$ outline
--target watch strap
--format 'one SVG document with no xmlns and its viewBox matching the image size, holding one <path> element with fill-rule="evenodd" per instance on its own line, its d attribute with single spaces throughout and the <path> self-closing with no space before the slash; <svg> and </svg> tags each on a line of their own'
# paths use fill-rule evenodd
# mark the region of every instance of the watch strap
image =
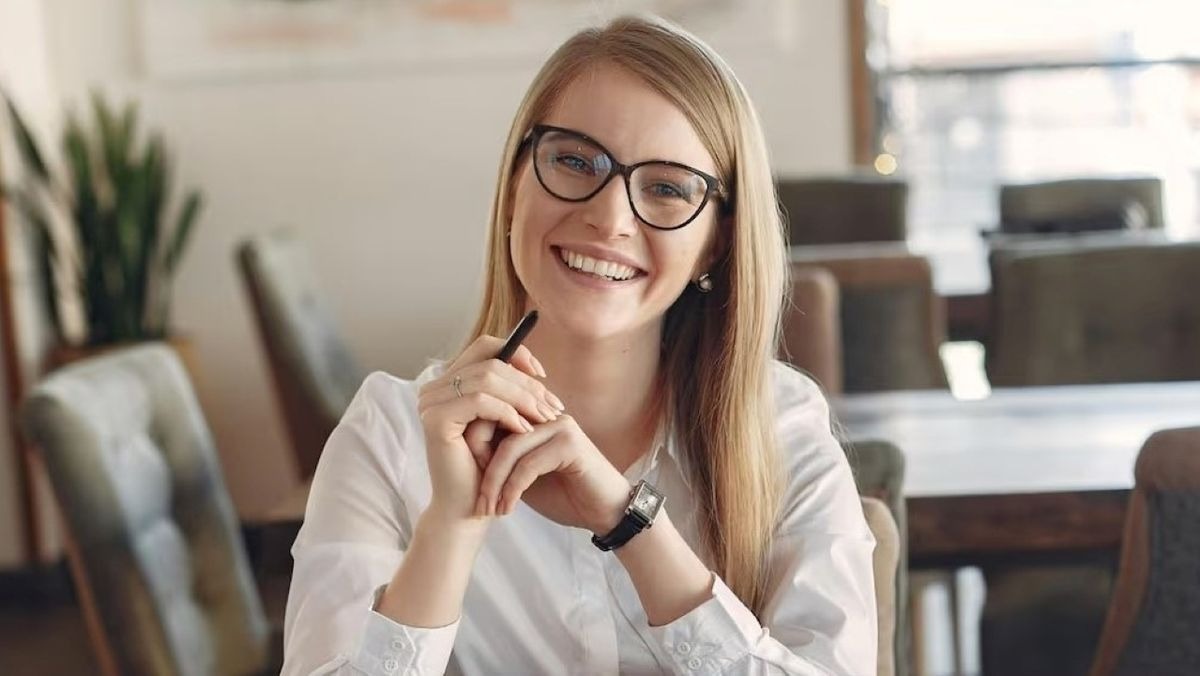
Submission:
<svg viewBox="0 0 1200 676">
<path fill-rule="evenodd" d="M 603 536 L 593 535 L 592 540 L 594 545 L 603 551 L 609 551 L 617 549 L 625 544 L 641 531 L 646 528 L 647 524 L 640 516 L 628 510 L 619 523 L 608 533 Z"/>
</svg>

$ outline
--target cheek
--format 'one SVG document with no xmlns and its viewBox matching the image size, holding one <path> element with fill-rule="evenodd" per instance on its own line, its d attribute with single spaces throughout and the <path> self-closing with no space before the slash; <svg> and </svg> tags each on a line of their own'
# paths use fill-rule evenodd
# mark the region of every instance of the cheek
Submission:
<svg viewBox="0 0 1200 676">
<path fill-rule="evenodd" d="M 681 280 L 685 282 L 704 273 L 712 230 L 711 224 L 695 223 L 688 226 L 682 231 L 657 233 L 655 245 L 659 268 L 672 280 Z M 701 226 L 692 230 L 692 226 Z"/>
<path fill-rule="evenodd" d="M 523 240 L 540 232 L 544 232 L 561 219 L 564 206 L 569 207 L 570 205 L 551 198 L 540 189 L 531 171 L 524 171 L 515 189 L 509 225 L 514 237 L 519 237 Z"/>
</svg>

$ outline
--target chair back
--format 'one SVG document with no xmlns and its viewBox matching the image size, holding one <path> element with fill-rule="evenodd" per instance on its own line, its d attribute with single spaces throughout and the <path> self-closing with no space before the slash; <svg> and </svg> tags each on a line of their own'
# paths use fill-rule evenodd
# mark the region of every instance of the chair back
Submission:
<svg viewBox="0 0 1200 676">
<path fill-rule="evenodd" d="M 938 348 L 945 338 L 945 319 L 941 301 L 933 289 L 931 268 L 924 257 L 906 253 L 877 254 L 868 252 L 860 255 L 845 252 L 852 247 L 836 247 L 840 253 L 827 254 L 818 247 L 803 247 L 793 252 L 792 261 L 793 276 L 810 267 L 819 267 L 831 272 L 839 288 L 843 382 L 845 393 L 909 389 L 946 388 L 947 380 Z"/>
<path fill-rule="evenodd" d="M 891 578 L 894 582 L 889 612 L 891 616 L 889 622 L 893 627 L 893 671 L 899 676 L 907 675 L 910 662 L 909 652 L 911 643 L 908 608 L 907 517 L 905 498 L 903 491 L 905 460 L 902 451 L 892 443 L 878 440 L 857 440 L 843 443 L 853 471 L 860 495 L 886 506 L 897 534 L 895 549 L 895 571 Z M 885 612 L 882 605 L 879 611 L 881 615 Z"/>
<path fill-rule="evenodd" d="M 1150 437 L 1140 451 L 1135 470 L 1135 486 L 1127 512 L 1118 574 L 1091 674 L 1095 676 L 1121 676 L 1147 674 L 1178 676 L 1195 673 L 1200 660 L 1200 645 L 1195 636 L 1200 623 L 1200 443 L 1200 427 L 1159 431 Z"/>
<path fill-rule="evenodd" d="M 298 239 L 285 230 L 245 240 L 238 248 L 239 267 L 252 303 L 260 335 L 267 354 L 276 394 L 281 405 L 301 478 L 309 479 L 315 471 L 324 444 L 360 385 L 365 375 L 355 360 L 319 288 L 307 250 Z"/>
<path fill-rule="evenodd" d="M 1021 243 L 993 249 L 991 261 L 993 291 L 991 329 L 986 355 L 986 371 L 993 386 L 1018 386 L 1200 379 L 1200 298 L 1194 290 L 1200 287 L 1200 242 L 1122 244 L 1103 240 L 1058 240 L 1040 243 Z"/>
<path fill-rule="evenodd" d="M 1120 178 L 1082 178 L 1032 183 L 1003 185 L 1000 189 L 1000 231 L 1007 233 L 1057 233 L 1148 228 L 1163 229 L 1162 181 L 1154 177 L 1124 177 Z"/>
<path fill-rule="evenodd" d="M 828 396 L 842 393 L 843 368 L 841 346 L 840 299 L 837 281 L 829 271 L 818 267 L 803 267 L 791 271 L 791 304 L 786 310 L 782 319 L 782 358 L 804 371 L 818 383 Z"/>
<path fill-rule="evenodd" d="M 269 629 L 242 542 L 238 519 L 224 484 L 213 442 L 187 376 L 173 350 L 157 344 L 114 352 L 59 369 L 35 387 L 23 406 L 21 419 L 28 434 L 40 448 L 67 528 L 77 587 L 93 606 L 86 609 L 101 627 L 99 652 L 109 654 L 120 674 L 147 675 L 250 674 L 266 669 L 270 656 Z"/>
<path fill-rule="evenodd" d="M 861 498 L 865 519 L 877 543 L 873 555 L 874 583 L 877 609 L 878 639 L 877 676 L 893 676 L 897 673 L 895 623 L 897 617 L 895 580 L 899 555 L 898 551 L 900 537 L 889 510 L 881 501 L 868 497 Z"/>
<path fill-rule="evenodd" d="M 788 227 L 790 243 L 796 245 L 898 241 L 905 241 L 907 234 L 906 222 L 908 186 L 904 181 L 875 177 L 843 176 L 780 179 L 777 183 L 778 196 Z"/>
</svg>

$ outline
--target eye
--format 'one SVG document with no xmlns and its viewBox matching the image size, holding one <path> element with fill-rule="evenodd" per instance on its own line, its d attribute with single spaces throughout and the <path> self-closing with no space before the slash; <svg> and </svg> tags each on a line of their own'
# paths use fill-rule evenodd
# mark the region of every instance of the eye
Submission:
<svg viewBox="0 0 1200 676">
<path fill-rule="evenodd" d="M 679 186 L 671 183 L 663 182 L 657 182 L 646 186 L 647 192 L 654 197 L 661 198 L 685 198 L 684 190 Z"/>
<path fill-rule="evenodd" d="M 559 153 L 552 155 L 550 159 L 552 164 L 556 166 L 560 166 L 570 171 L 594 176 L 595 172 L 593 164 L 585 158 L 576 154 Z"/>
</svg>

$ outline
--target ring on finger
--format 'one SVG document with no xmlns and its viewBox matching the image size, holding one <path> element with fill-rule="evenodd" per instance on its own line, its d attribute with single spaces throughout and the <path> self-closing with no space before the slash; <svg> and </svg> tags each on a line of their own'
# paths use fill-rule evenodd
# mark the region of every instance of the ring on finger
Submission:
<svg viewBox="0 0 1200 676">
<path fill-rule="evenodd" d="M 461 389 L 462 381 L 461 375 L 456 375 L 452 381 L 452 386 L 456 394 L 459 398 L 463 397 L 464 395 Z"/>
</svg>

